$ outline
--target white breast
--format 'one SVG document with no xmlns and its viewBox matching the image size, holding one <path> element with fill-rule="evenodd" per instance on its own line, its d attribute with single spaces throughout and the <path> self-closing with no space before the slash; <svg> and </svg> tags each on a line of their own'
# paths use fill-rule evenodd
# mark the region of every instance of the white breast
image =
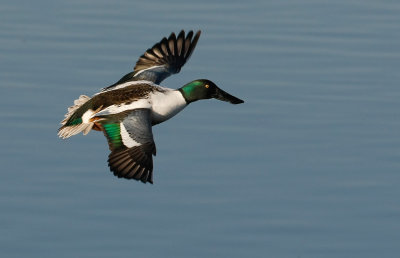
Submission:
<svg viewBox="0 0 400 258">
<path fill-rule="evenodd" d="M 179 91 L 166 88 L 162 88 L 166 90 L 163 92 L 155 92 L 151 94 L 152 110 L 152 120 L 153 124 L 157 124 L 169 119 L 175 115 L 188 105 L 185 100 Z"/>
</svg>

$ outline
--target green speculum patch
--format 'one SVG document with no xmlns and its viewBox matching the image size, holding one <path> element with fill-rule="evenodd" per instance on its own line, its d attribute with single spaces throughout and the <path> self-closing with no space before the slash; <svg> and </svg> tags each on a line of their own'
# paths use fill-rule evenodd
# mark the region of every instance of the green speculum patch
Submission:
<svg viewBox="0 0 400 258">
<path fill-rule="evenodd" d="M 116 148 L 122 145 L 122 142 L 120 132 L 120 125 L 116 123 L 114 124 L 104 124 L 103 126 L 114 148 Z"/>
</svg>

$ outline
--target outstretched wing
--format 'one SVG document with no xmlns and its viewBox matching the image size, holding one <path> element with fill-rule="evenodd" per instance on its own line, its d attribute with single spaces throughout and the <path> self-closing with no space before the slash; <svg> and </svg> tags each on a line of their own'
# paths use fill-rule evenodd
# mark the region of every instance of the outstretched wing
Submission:
<svg viewBox="0 0 400 258">
<path fill-rule="evenodd" d="M 108 165 L 115 176 L 131 179 L 139 180 L 144 183 L 148 182 L 153 183 L 153 166 L 152 155 L 156 155 L 156 149 L 152 133 L 150 111 L 149 109 L 136 109 L 128 112 L 124 112 L 116 116 L 111 120 L 105 119 L 101 122 L 103 131 L 108 141 L 111 152 L 108 159 Z"/>
<path fill-rule="evenodd" d="M 193 31 L 190 31 L 185 37 L 185 32 L 182 30 L 177 36 L 172 32 L 168 39 L 164 37 L 161 41 L 145 52 L 138 60 L 134 68 L 134 71 L 127 74 L 116 83 L 104 89 L 111 88 L 119 84 L 132 80 L 146 80 L 158 84 L 167 77 L 180 71 L 182 67 L 190 57 L 195 48 L 201 33 L 201 31 L 197 31 L 193 38 Z"/>
</svg>

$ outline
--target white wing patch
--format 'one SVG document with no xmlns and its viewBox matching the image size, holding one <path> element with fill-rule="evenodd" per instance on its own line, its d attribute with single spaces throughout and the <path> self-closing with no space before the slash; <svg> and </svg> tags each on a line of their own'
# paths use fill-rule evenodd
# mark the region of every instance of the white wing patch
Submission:
<svg viewBox="0 0 400 258">
<path fill-rule="evenodd" d="M 129 148 L 136 146 L 140 146 L 141 144 L 137 142 L 130 137 L 128 132 L 123 124 L 124 123 L 120 123 L 120 132 L 122 141 L 125 146 Z"/>
</svg>

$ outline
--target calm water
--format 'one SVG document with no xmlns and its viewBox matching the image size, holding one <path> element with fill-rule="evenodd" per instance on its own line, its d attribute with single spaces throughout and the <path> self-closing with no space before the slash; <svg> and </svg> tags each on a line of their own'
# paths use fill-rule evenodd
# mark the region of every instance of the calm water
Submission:
<svg viewBox="0 0 400 258">
<path fill-rule="evenodd" d="M 5 0 L 0 3 L 0 116 L 1 120 L 0 179 L 0 257 L 398 257 L 400 252 L 400 101 L 400 3 L 396 1 L 364 1 L 350 0 L 328 1 L 203 1 L 191 4 L 186 1 L 144 1 L 23 1 Z M 114 82 L 133 67 L 138 56 L 164 36 L 181 29 L 202 29 L 203 33 L 195 52 L 180 74 L 166 80 L 162 85 L 176 88 L 196 78 L 210 78 L 222 88 L 246 101 L 242 106 L 209 100 L 193 104 L 173 119 L 154 128 L 158 154 L 155 160 L 155 185 L 148 185 L 115 178 L 107 169 L 108 148 L 103 135 L 96 132 L 62 141 L 55 134 L 67 108 L 81 94 L 92 94 Z"/>
</svg>

